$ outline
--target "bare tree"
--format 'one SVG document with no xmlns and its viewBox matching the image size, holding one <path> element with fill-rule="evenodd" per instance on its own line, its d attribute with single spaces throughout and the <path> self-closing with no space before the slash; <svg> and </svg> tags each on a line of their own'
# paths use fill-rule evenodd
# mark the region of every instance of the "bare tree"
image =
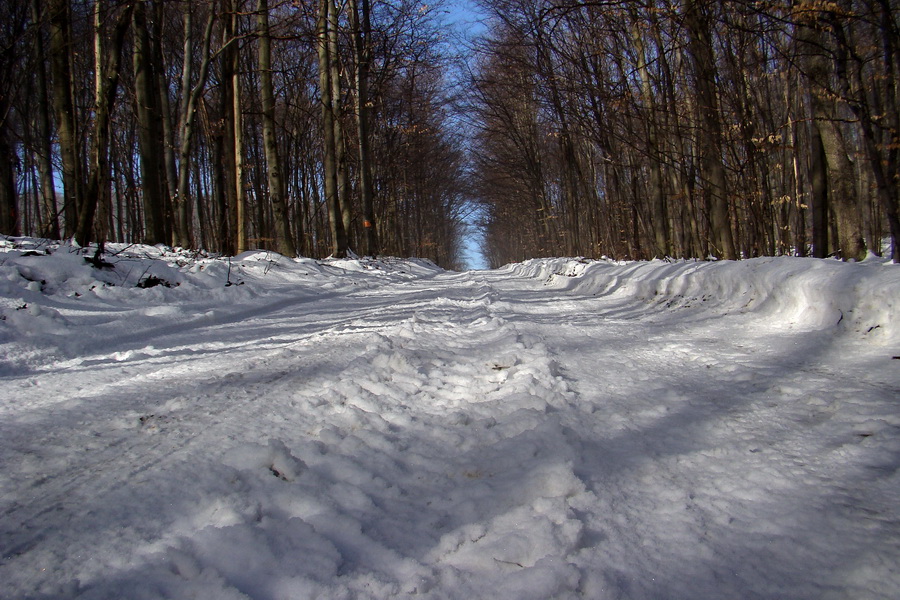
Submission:
<svg viewBox="0 0 900 600">
<path fill-rule="evenodd" d="M 36 150 L 38 167 L 40 175 L 44 229 L 41 234 L 56 240 L 60 235 L 59 223 L 57 213 L 55 188 L 53 176 L 50 109 L 47 86 L 46 56 L 42 28 L 43 21 L 40 0 L 31 0 L 30 5 L 34 39 L 33 44 L 33 52 L 35 69 L 37 113 L 36 117 L 38 146 Z"/>
<path fill-rule="evenodd" d="M 104 210 L 109 201 L 109 156 L 110 120 L 118 90 L 122 50 L 125 38 L 131 19 L 133 4 L 129 3 L 117 15 L 110 38 L 111 45 L 107 50 L 105 36 L 104 18 L 108 9 L 101 0 L 96 0 L 94 6 L 95 79 L 94 122 L 90 151 L 90 170 L 84 198 L 78 213 L 78 220 L 74 238 L 84 247 L 97 236 L 102 243 L 106 237 L 105 224 L 107 219 L 100 219 L 100 234 L 94 235 L 95 215 L 99 207 Z"/>
<path fill-rule="evenodd" d="M 716 253 L 726 259 L 737 259 L 731 224 L 726 173 L 722 158 L 722 146 L 723 136 L 716 87 L 716 69 L 708 3 L 688 0 L 684 4 L 684 20 L 689 42 L 687 48 L 693 66 L 694 86 L 699 117 L 698 121 L 698 143 L 701 159 L 701 180 L 706 190 L 712 242 Z"/>
<path fill-rule="evenodd" d="M 282 177 L 276 137 L 275 110 L 275 101 L 272 78 L 271 41 L 269 30 L 269 9 L 267 0 L 258 0 L 257 9 L 259 48 L 258 58 L 260 77 L 263 125 L 263 134 L 267 168 L 269 198 L 273 205 L 278 249 L 280 253 L 289 256 L 296 256 L 296 250 L 290 228 L 287 208 L 284 197 L 285 189 Z"/>
<path fill-rule="evenodd" d="M 332 255 L 336 257 L 345 257 L 348 250 L 347 232 L 344 223 L 339 195 L 338 146 L 336 131 L 338 116 L 335 110 L 334 88 L 338 85 L 334 82 L 339 76 L 336 59 L 333 55 L 337 47 L 332 42 L 337 37 L 333 27 L 336 22 L 336 8 L 332 0 L 320 0 L 317 24 L 317 39 L 319 60 L 321 105 L 323 118 L 324 168 L 324 177 L 325 199 L 331 225 L 332 245 Z"/>
<path fill-rule="evenodd" d="M 364 253 L 374 257 L 378 252 L 378 242 L 376 220 L 374 209 L 374 194 L 372 176 L 372 155 L 371 150 L 369 80 L 372 56 L 371 39 L 372 33 L 370 4 L 368 0 L 349 0 L 349 11 L 353 36 L 353 52 L 356 69 L 355 73 L 359 175 L 359 192 L 362 203 L 365 239 Z"/>
<path fill-rule="evenodd" d="M 77 138 L 70 60 L 72 50 L 70 8 L 68 0 L 50 0 L 49 7 L 50 35 L 50 59 L 53 88 L 53 96 L 62 167 L 62 179 L 64 192 L 65 235 L 75 235 L 78 213 L 84 197 L 81 158 Z"/>
<path fill-rule="evenodd" d="M 165 211 L 166 187 L 164 181 L 164 168 L 162 162 L 165 155 L 162 128 L 163 117 L 159 104 L 158 86 L 156 79 L 165 75 L 155 71 L 146 4 L 149 0 L 136 0 L 133 15 L 134 44 L 133 55 L 135 114 L 138 126 L 138 136 L 141 159 L 141 173 L 145 222 L 144 241 L 153 244 L 166 242 Z"/>
<path fill-rule="evenodd" d="M 216 16 L 216 12 L 210 8 L 201 42 L 200 63 L 196 83 L 193 79 L 193 16 L 195 8 L 191 2 L 184 7 L 184 54 L 182 68 L 182 94 L 179 112 L 178 130 L 179 136 L 177 194 L 175 201 L 176 224 L 175 233 L 175 244 L 190 248 L 192 240 L 190 222 L 190 180 L 193 140 L 198 101 L 205 88 L 212 57 L 210 51 L 213 28 Z"/>
</svg>

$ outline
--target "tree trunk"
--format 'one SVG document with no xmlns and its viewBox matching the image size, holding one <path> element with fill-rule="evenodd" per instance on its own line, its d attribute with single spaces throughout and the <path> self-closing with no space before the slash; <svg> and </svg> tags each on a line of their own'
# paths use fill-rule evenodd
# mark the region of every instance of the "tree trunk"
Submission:
<svg viewBox="0 0 900 600">
<path fill-rule="evenodd" d="M 0 126 L 0 233 L 17 237 L 20 233 L 18 222 L 18 202 L 16 190 L 15 165 L 13 160 L 17 155 L 9 141 L 6 126 Z"/>
<path fill-rule="evenodd" d="M 339 61 L 340 57 L 338 40 L 339 12 L 332 0 L 329 12 L 329 21 L 328 30 L 330 83 L 332 87 L 331 98 L 333 109 L 333 118 L 335 142 L 336 162 L 339 208 L 348 251 L 350 248 L 351 224 L 351 210 L 350 195 L 351 189 L 346 140 L 344 132 L 343 121 L 341 78 Z"/>
<path fill-rule="evenodd" d="M 836 121 L 829 119 L 825 120 L 823 114 L 815 109 L 817 113 L 815 122 L 823 145 L 829 173 L 834 175 L 829 177 L 830 208 L 832 209 L 837 232 L 833 250 L 844 260 L 863 260 L 867 254 L 862 227 L 862 215 L 856 191 L 854 167 L 846 148 L 846 142 Z M 813 102 L 814 107 L 819 102 Z"/>
<path fill-rule="evenodd" d="M 220 99 L 221 103 L 222 127 L 221 135 L 217 143 L 218 152 L 221 159 L 220 176 L 219 236 L 223 252 L 232 255 L 237 254 L 236 225 L 236 201 L 237 195 L 235 155 L 234 150 L 235 131 L 234 96 L 234 78 L 236 71 L 235 57 L 238 45 L 226 43 L 234 38 L 237 20 L 235 0 L 221 0 L 221 11 L 224 16 L 222 31 L 221 76 Z"/>
<path fill-rule="evenodd" d="M 828 89 L 830 71 L 820 24 L 813 17 L 814 23 L 800 23 L 798 37 L 804 56 L 803 65 L 808 83 L 809 97 L 814 129 L 811 168 L 828 170 L 826 172 L 813 174 L 813 225 L 814 257 L 824 257 L 830 255 L 834 249 L 843 259 L 861 259 L 865 257 L 865 244 L 862 237 L 862 225 L 857 196 L 855 191 L 853 165 L 847 153 L 838 122 L 838 101 Z M 832 214 L 837 228 L 837 235 L 831 243 L 835 248 L 828 246 Z M 826 185 L 825 189 L 816 190 L 817 185 Z"/>
<path fill-rule="evenodd" d="M 809 175 L 811 184 L 811 195 L 812 233 L 813 256 L 817 258 L 826 258 L 829 254 L 829 190 L 827 160 L 825 149 L 818 127 L 812 125 L 810 133 L 811 139 Z"/>
<path fill-rule="evenodd" d="M 163 167 L 160 161 L 165 152 L 160 128 L 162 121 L 155 78 L 162 75 L 153 71 L 152 50 L 148 27 L 146 9 L 146 0 L 136 0 L 133 16 L 134 33 L 133 68 L 134 72 L 135 106 L 138 129 L 138 138 L 141 161 L 142 197 L 144 209 L 145 228 L 143 239 L 146 244 L 166 243 L 166 231 L 164 219 L 165 193 L 162 179 Z"/>
<path fill-rule="evenodd" d="M 186 248 L 190 247 L 190 237 L 188 217 L 188 206 L 190 163 L 194 115 L 194 108 L 191 104 L 191 90 L 193 67 L 193 7 L 188 3 L 184 8 L 183 22 L 184 26 L 182 79 L 181 88 L 182 97 L 179 112 L 179 124 L 178 131 L 180 136 L 178 156 L 177 189 L 173 202 L 175 225 L 173 245 Z"/>
<path fill-rule="evenodd" d="M 83 247 L 88 245 L 94 235 L 94 227 L 95 215 L 100 204 L 109 202 L 109 158 L 110 120 L 118 89 L 122 49 L 131 18 L 132 4 L 127 5 L 118 18 L 112 38 L 112 47 L 107 51 L 103 45 L 103 32 L 101 16 L 108 7 L 104 7 L 101 1 L 97 0 L 94 6 L 95 50 L 95 84 L 94 129 L 91 142 L 90 159 L 90 173 L 83 204 L 78 216 L 78 223 L 75 235 L 76 241 Z M 106 224 L 104 219 L 100 224 L 99 242 L 105 241 Z"/>
<path fill-rule="evenodd" d="M 35 40 L 33 50 L 37 72 L 35 76 L 37 85 L 37 133 L 38 137 L 37 164 L 40 175 L 42 203 L 41 211 L 43 215 L 43 228 L 40 234 L 51 239 L 58 239 L 60 235 L 59 223 L 57 213 L 55 188 L 53 178 L 52 153 L 50 114 L 47 87 L 46 59 L 41 28 L 40 0 L 31 0 L 31 16 L 34 27 Z"/>
<path fill-rule="evenodd" d="M 368 89 L 368 82 L 371 63 L 371 50 L 370 46 L 371 26 L 369 0 L 349 0 L 349 7 L 354 33 L 354 52 L 356 67 L 357 128 L 359 157 L 359 185 L 364 221 L 363 225 L 365 238 L 364 253 L 373 257 L 378 254 L 378 239 L 374 208 L 374 197 L 373 193 L 369 119 L 370 111 Z"/>
<path fill-rule="evenodd" d="M 237 40 L 239 33 L 239 9 L 238 0 L 223 0 L 223 12 L 227 15 L 223 28 L 223 46 L 221 70 L 222 94 L 224 163 L 225 181 L 225 193 L 229 214 L 223 226 L 231 224 L 232 228 L 228 235 L 223 235 L 223 239 L 229 240 L 229 251 L 237 255 L 247 250 L 247 244 L 245 208 L 245 196 L 243 184 L 243 130 L 241 100 L 240 55 Z"/>
<path fill-rule="evenodd" d="M 334 8 L 333 0 L 320 0 L 317 24 L 317 34 L 321 100 L 323 120 L 323 157 L 325 197 L 331 229 L 332 241 L 332 256 L 340 259 L 347 255 L 348 243 L 341 213 L 338 194 L 337 151 L 335 141 L 335 122 L 336 118 L 332 96 L 333 59 L 331 55 L 330 30 Z"/>
<path fill-rule="evenodd" d="M 684 23 L 689 37 L 687 49 L 694 71 L 694 91 L 697 101 L 699 116 L 698 144 L 700 148 L 701 179 L 706 190 L 711 232 L 711 241 L 717 255 L 729 260 L 737 259 L 737 255 L 731 225 L 726 175 L 722 157 L 722 131 L 716 87 L 716 67 L 713 49 L 710 17 L 706 3 L 695 0 L 686 0 L 685 5 Z"/>
<path fill-rule="evenodd" d="M 661 163 L 658 143 L 656 110 L 653 95 L 642 34 L 638 27 L 636 14 L 632 12 L 631 34 L 637 56 L 637 74 L 640 81 L 642 96 L 647 114 L 646 128 L 648 155 L 649 181 L 653 236 L 655 244 L 655 249 L 659 258 L 664 258 L 671 253 L 667 211 L 664 184 L 661 168 Z"/>
<path fill-rule="evenodd" d="M 190 188 L 191 156 L 197 104 L 205 86 L 211 60 L 210 49 L 213 26 L 216 12 L 211 9 L 205 29 L 200 56 L 201 63 L 196 84 L 192 86 L 193 70 L 192 51 L 192 23 L 193 17 L 192 8 L 189 4 L 185 7 L 184 22 L 185 27 L 184 48 L 184 60 L 182 74 L 182 100 L 179 118 L 179 132 L 180 136 L 178 174 L 178 187 L 175 202 L 176 223 L 175 244 L 188 249 L 192 244 L 190 222 Z"/>
<path fill-rule="evenodd" d="M 165 76 L 166 70 L 161 41 L 163 36 L 162 25 L 165 18 L 164 3 L 159 0 L 153 0 L 155 11 L 153 22 L 153 36 L 157 41 L 153 46 L 153 72 L 159 75 L 154 79 L 157 86 L 157 97 L 160 114 L 163 154 L 163 174 L 161 178 L 164 194 L 163 218 L 165 231 L 165 238 L 170 244 L 174 234 L 174 221 L 173 204 L 177 194 L 178 171 L 177 166 L 174 122 L 169 93 L 169 78 Z"/>
<path fill-rule="evenodd" d="M 246 196 L 244 186 L 244 168 L 243 118 L 241 104 L 241 87 L 239 63 L 239 53 L 235 50 L 234 59 L 234 65 L 231 80 L 233 127 L 234 182 L 235 192 L 235 208 L 236 248 L 238 253 L 242 253 L 248 249 L 247 235 Z"/>
<path fill-rule="evenodd" d="M 883 99 L 888 106 L 882 107 L 889 120 L 889 138 L 881 141 L 876 133 L 876 113 L 867 96 L 861 72 L 857 70 L 851 70 L 851 41 L 842 24 L 834 13 L 828 12 L 827 16 L 828 24 L 836 40 L 836 73 L 841 91 L 859 122 L 862 145 L 875 181 L 877 194 L 887 219 L 892 241 L 892 261 L 900 264 L 900 117 L 896 114 L 897 106 L 893 88 L 896 77 L 893 63 L 894 51 L 891 40 L 895 38 L 891 28 L 892 20 L 889 13 L 882 29 L 885 53 L 883 58 L 885 70 L 883 74 L 888 81 L 887 86 L 890 90 Z"/>
<path fill-rule="evenodd" d="M 275 117 L 275 102 L 272 79 L 271 42 L 269 30 L 268 0 L 258 0 L 257 9 L 257 18 L 259 41 L 259 51 L 258 56 L 261 92 L 263 137 L 267 168 L 269 196 L 273 207 L 278 252 L 285 256 L 294 257 L 297 253 L 290 227 L 287 205 L 285 199 L 285 190 L 278 153 Z"/>
<path fill-rule="evenodd" d="M 53 84 L 53 102 L 56 115 L 62 170 L 64 193 L 65 236 L 74 236 L 78 221 L 78 213 L 82 204 L 83 194 L 81 171 L 81 159 L 78 147 L 70 63 L 70 54 L 72 50 L 70 9 L 68 0 L 51 0 L 49 9 L 50 25 L 50 50 L 51 72 Z"/>
</svg>

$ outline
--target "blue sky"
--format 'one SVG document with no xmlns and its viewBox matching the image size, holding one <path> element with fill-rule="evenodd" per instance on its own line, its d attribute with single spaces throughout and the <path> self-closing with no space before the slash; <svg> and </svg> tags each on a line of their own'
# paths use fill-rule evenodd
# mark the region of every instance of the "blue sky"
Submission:
<svg viewBox="0 0 900 600">
<path fill-rule="evenodd" d="M 483 27 L 479 23 L 480 13 L 472 0 L 446 0 L 444 5 L 449 12 L 446 19 L 462 32 L 470 35 Z M 468 269 L 485 269 L 489 267 L 480 250 L 480 234 L 473 226 L 471 232 L 465 242 L 464 259 Z"/>
<path fill-rule="evenodd" d="M 447 6 L 450 13 L 451 20 L 463 24 L 475 23 L 478 19 L 479 12 L 475 4 L 472 0 L 447 0 Z"/>
</svg>

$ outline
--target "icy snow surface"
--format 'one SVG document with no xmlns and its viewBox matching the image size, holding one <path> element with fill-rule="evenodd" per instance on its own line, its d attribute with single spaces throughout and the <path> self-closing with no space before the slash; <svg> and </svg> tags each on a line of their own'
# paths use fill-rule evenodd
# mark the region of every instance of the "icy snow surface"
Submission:
<svg viewBox="0 0 900 600">
<path fill-rule="evenodd" d="M 354 599 L 358 598 L 509 599 L 900 598 L 900 268 L 874 258 L 857 264 L 785 258 L 713 263 L 539 260 L 487 272 L 449 273 L 417 261 L 314 261 L 254 252 L 227 261 L 146 247 L 110 247 L 106 269 L 95 269 L 75 249 L 25 240 L 0 242 L 0 597 L 11 599 Z"/>
</svg>

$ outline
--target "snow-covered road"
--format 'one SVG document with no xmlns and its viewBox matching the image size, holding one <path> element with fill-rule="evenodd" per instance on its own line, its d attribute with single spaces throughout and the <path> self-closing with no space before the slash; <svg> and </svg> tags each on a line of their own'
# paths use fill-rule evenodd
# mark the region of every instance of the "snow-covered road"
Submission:
<svg viewBox="0 0 900 600">
<path fill-rule="evenodd" d="M 288 277 L 266 295 L 234 290 L 234 300 L 186 293 L 176 302 L 167 290 L 126 306 L 26 287 L 18 297 L 7 284 L 0 420 L 0 598 L 268 599 L 343 598 L 691 598 L 896 598 L 900 592 L 900 372 L 896 267 L 873 262 L 854 265 L 783 259 L 730 264 L 534 262 L 489 272 L 402 271 L 378 280 L 348 271 L 343 284 L 297 294 Z M 25 326 L 45 332 L 27 339 Z"/>
</svg>

